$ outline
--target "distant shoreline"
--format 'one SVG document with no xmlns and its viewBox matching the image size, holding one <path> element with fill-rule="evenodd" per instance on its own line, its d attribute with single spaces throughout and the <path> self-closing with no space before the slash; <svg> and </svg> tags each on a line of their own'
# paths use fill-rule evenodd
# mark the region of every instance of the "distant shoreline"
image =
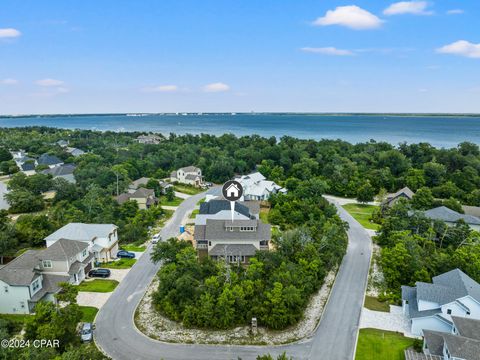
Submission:
<svg viewBox="0 0 480 360">
<path fill-rule="evenodd" d="M 379 113 L 357 112 L 271 112 L 185 112 L 177 113 L 173 112 L 147 113 L 140 112 L 136 113 L 132 112 L 130 113 L 80 113 L 70 114 L 66 113 L 50 114 L 8 114 L 0 115 L 0 119 L 5 118 L 43 118 L 66 117 L 113 116 L 130 116 L 134 117 L 151 116 L 204 116 L 208 115 L 231 116 L 240 115 L 244 116 L 249 115 L 253 116 L 260 115 L 271 115 L 280 116 L 284 115 L 291 116 L 361 116 L 396 117 L 480 117 L 480 113 Z"/>
</svg>

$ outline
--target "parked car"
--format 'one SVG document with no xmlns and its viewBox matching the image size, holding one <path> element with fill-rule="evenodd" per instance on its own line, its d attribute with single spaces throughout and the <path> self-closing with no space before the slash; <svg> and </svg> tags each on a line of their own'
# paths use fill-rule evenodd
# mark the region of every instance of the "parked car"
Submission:
<svg viewBox="0 0 480 360">
<path fill-rule="evenodd" d="M 111 273 L 112 272 L 108 269 L 97 268 L 99 269 L 94 269 L 90 271 L 89 270 L 88 276 L 91 277 L 97 277 L 106 278 L 110 277 Z"/>
<path fill-rule="evenodd" d="M 95 328 L 95 326 L 91 323 L 84 323 L 80 331 L 80 335 L 82 343 L 83 342 L 91 342 L 93 339 L 93 331 Z"/>
<path fill-rule="evenodd" d="M 208 187 L 212 187 L 214 185 L 210 182 L 207 182 L 204 184 Z"/>
<path fill-rule="evenodd" d="M 160 233 L 156 233 L 158 234 L 155 234 L 152 238 L 151 242 L 154 244 L 155 244 L 162 240 Z"/>
<path fill-rule="evenodd" d="M 130 252 L 125 250 L 121 250 L 117 252 L 117 257 L 122 258 L 135 258 L 135 254 L 132 252 Z"/>
</svg>

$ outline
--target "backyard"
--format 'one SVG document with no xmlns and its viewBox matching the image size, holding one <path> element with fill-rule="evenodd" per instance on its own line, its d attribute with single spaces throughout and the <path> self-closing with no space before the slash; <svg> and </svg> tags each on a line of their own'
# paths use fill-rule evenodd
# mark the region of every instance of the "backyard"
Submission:
<svg viewBox="0 0 480 360">
<path fill-rule="evenodd" d="M 414 339 L 405 337 L 398 333 L 374 329 L 360 329 L 359 334 L 355 360 L 404 360 L 404 350 L 412 346 L 414 342 Z"/>
<path fill-rule="evenodd" d="M 115 280 L 93 279 L 95 280 L 87 281 L 83 281 L 79 286 L 78 284 L 78 289 L 79 291 L 90 292 L 103 292 L 101 293 L 111 292 L 118 286 L 119 282 Z"/>
<path fill-rule="evenodd" d="M 378 207 L 373 205 L 361 204 L 356 203 L 354 204 L 346 204 L 342 207 L 351 215 L 365 228 L 373 230 L 378 230 L 380 227 L 380 225 L 372 222 L 371 220 L 372 214 Z"/>
</svg>

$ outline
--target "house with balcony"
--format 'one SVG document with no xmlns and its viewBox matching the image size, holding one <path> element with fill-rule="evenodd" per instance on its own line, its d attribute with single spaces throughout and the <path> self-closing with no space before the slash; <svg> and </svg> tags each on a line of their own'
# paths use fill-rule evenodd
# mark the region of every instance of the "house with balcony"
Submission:
<svg viewBox="0 0 480 360">
<path fill-rule="evenodd" d="M 237 202 L 234 209 L 233 220 L 230 208 L 230 202 L 225 200 L 211 200 L 207 203 L 202 203 L 195 220 L 194 241 L 195 245 L 200 256 L 208 256 L 216 260 L 223 260 L 229 263 L 248 264 L 251 257 L 255 255 L 256 251 L 263 250 L 268 250 L 271 238 L 271 225 L 262 223 L 257 214 L 252 214 L 249 207 Z"/>
<path fill-rule="evenodd" d="M 187 166 L 189 167 L 184 167 L 177 170 L 171 173 L 170 178 L 171 182 L 176 182 L 184 184 L 191 185 L 197 187 L 203 186 L 203 180 L 202 171 L 200 168 L 193 166 Z"/>
<path fill-rule="evenodd" d="M 85 279 L 86 274 L 93 266 L 93 255 L 88 249 L 88 244 L 83 242 L 60 239 L 47 249 L 39 250 L 29 250 L 4 266 L 0 268 L 0 313 L 17 314 L 28 314 L 33 312 L 35 304 L 41 301 L 55 301 L 54 295 L 60 291 L 59 283 L 66 282 L 77 285 Z"/>
<path fill-rule="evenodd" d="M 61 239 L 73 241 L 80 241 L 88 244 L 89 251 L 93 253 L 95 260 L 101 262 L 107 262 L 115 259 L 119 248 L 118 243 L 118 239 L 117 226 L 113 224 L 96 224 L 74 223 L 70 223 L 56 231 L 45 238 L 46 243 L 48 248 Z"/>
<path fill-rule="evenodd" d="M 445 332 L 451 332 L 453 327 L 452 316 L 480 319 L 480 285 L 459 269 L 455 269 L 448 272 L 432 278 L 432 283 L 416 282 L 415 287 L 406 286 L 402 286 L 402 306 L 404 314 L 410 319 L 411 329 L 411 333 L 419 336 L 423 335 L 425 330 L 429 330 Z"/>
</svg>

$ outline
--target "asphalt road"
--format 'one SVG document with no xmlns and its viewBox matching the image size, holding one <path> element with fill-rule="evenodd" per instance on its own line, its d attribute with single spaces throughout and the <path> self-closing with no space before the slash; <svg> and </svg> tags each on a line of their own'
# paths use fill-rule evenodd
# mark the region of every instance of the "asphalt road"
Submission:
<svg viewBox="0 0 480 360">
<path fill-rule="evenodd" d="M 152 359 L 179 360 L 201 360 L 254 359 L 260 354 L 269 353 L 274 356 L 284 352 L 295 359 L 349 360 L 353 359 L 356 339 L 371 253 L 370 238 L 363 228 L 347 213 L 339 207 L 339 215 L 350 224 L 348 249 L 340 268 L 327 305 L 317 330 L 313 336 L 294 344 L 278 346 L 226 346 L 164 343 L 147 337 L 137 330 L 133 322 L 135 310 L 145 291 L 160 267 L 150 261 L 150 249 L 140 258 L 97 315 L 96 322 L 95 341 L 109 356 L 116 360 Z M 204 194 L 199 194 L 185 200 L 161 232 L 164 239 L 178 234 L 180 224 L 187 213 L 192 210 Z"/>
</svg>

